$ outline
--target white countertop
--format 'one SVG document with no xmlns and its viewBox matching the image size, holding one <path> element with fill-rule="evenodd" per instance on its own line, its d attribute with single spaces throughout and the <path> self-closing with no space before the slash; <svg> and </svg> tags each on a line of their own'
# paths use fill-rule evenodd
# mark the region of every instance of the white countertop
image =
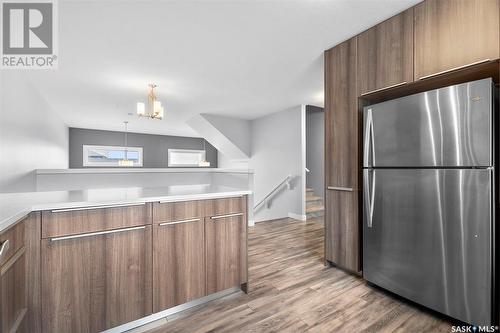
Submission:
<svg viewBox="0 0 500 333">
<path fill-rule="evenodd" d="M 105 173 L 230 173 L 253 174 L 253 169 L 236 169 L 214 168 L 76 168 L 74 169 L 36 169 L 35 171 L 37 175 L 54 174 L 82 174 Z"/>
<path fill-rule="evenodd" d="M 87 207 L 109 205 L 118 205 L 160 201 L 165 202 L 210 199 L 245 195 L 253 193 L 248 190 L 243 190 L 222 186 L 215 186 L 207 184 L 202 184 L 198 185 L 177 185 L 147 188 L 143 187 L 117 188 L 41 192 L 7 193 L 0 194 L 0 233 L 33 211 Z"/>
</svg>

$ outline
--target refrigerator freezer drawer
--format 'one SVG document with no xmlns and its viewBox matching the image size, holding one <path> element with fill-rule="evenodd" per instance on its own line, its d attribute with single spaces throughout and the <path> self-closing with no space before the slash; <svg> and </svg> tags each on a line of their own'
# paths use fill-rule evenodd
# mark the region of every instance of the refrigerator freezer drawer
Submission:
<svg viewBox="0 0 500 333">
<path fill-rule="evenodd" d="M 364 167 L 445 167 L 492 166 L 492 137 L 492 118 L 493 96 L 491 79 L 484 79 L 478 81 L 447 87 L 364 107 Z"/>
<path fill-rule="evenodd" d="M 468 323 L 480 325 L 492 325 L 492 225 L 493 221 L 492 198 L 492 169 L 364 169 L 363 271 L 365 279 L 381 287 L 428 307 Z"/>
</svg>

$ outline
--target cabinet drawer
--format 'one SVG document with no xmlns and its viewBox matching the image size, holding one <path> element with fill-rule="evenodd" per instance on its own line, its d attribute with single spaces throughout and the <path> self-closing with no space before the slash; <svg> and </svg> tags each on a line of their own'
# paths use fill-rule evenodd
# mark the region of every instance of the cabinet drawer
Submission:
<svg viewBox="0 0 500 333">
<path fill-rule="evenodd" d="M 202 218 L 205 216 L 204 201 L 185 201 L 183 202 L 153 203 L 153 219 L 154 223 L 158 223 L 169 222 L 193 219 L 198 218 Z"/>
<path fill-rule="evenodd" d="M 0 265 L 2 265 L 10 258 L 21 248 L 24 246 L 25 240 L 25 220 L 23 220 L 11 227 L 0 235 L 0 247 L 8 241 L 8 244 L 4 245 L 4 250 L 0 257 Z"/>
<path fill-rule="evenodd" d="M 151 203 L 139 204 L 126 206 L 104 207 L 93 207 L 74 209 L 46 211 L 42 212 L 42 238 L 56 237 L 109 230 L 151 224 L 152 217 Z"/>
<path fill-rule="evenodd" d="M 238 213 L 242 213 L 246 212 L 246 202 L 245 197 L 234 197 L 230 198 L 226 198 L 206 200 L 205 203 L 205 212 L 207 217 L 229 214 Z"/>
</svg>

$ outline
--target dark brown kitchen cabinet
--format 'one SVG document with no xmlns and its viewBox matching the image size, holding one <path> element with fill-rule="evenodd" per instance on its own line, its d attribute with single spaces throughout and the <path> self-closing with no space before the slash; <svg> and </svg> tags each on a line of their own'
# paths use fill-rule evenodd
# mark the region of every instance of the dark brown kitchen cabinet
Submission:
<svg viewBox="0 0 500 333">
<path fill-rule="evenodd" d="M 205 201 L 205 212 L 207 217 L 227 214 L 240 213 L 246 211 L 246 197 L 233 197 L 229 198 L 211 199 Z"/>
<path fill-rule="evenodd" d="M 340 191 L 330 190 L 326 192 L 325 209 L 325 213 L 328 218 L 325 221 L 325 233 L 326 237 L 325 252 L 325 259 L 331 262 L 338 266 L 354 272 L 360 271 L 360 236 L 358 200 L 359 196 L 359 191 Z"/>
<path fill-rule="evenodd" d="M 357 38 L 357 62 L 358 66 L 357 71 L 358 76 L 359 92 L 361 95 L 380 90 L 385 89 L 412 82 L 413 78 L 413 8 L 410 9 L 379 24 L 360 34 Z"/>
<path fill-rule="evenodd" d="M 41 244 L 41 266 L 42 332 L 97 332 L 144 317 L 152 313 L 152 233 L 151 226 L 143 225 L 110 230 L 99 231 L 89 234 L 75 234 L 42 239 Z M 103 217 L 110 212 L 102 211 Z"/>
<path fill-rule="evenodd" d="M 0 332 L 26 332 L 26 315 L 28 310 L 27 293 L 26 251 L 25 244 L 25 220 L 19 222 L 0 235 Z"/>
<path fill-rule="evenodd" d="M 325 164 L 326 185 L 358 189 L 359 153 L 359 124 L 357 87 L 356 72 L 356 54 L 357 44 L 355 37 L 325 52 Z"/>
<path fill-rule="evenodd" d="M 26 286 L 26 257 L 24 249 L 17 252 L 6 264 L 1 267 L 1 312 L 2 332 L 24 332 L 26 323 L 25 318 L 27 311 Z"/>
<path fill-rule="evenodd" d="M 358 200 L 354 197 L 360 187 L 359 177 L 360 163 L 360 124 L 361 118 L 358 110 L 357 77 L 357 39 L 353 38 L 325 52 L 325 166 L 326 184 L 325 221 L 325 259 L 344 269 L 359 272 L 359 237 L 353 235 L 359 230 L 358 207 Z"/>
<path fill-rule="evenodd" d="M 151 203 L 141 203 L 137 204 L 132 204 L 128 206 L 119 206 L 104 208 L 96 207 L 92 207 L 81 209 L 66 209 L 47 211 L 42 211 L 42 238 L 64 236 L 124 228 L 151 224 L 152 220 L 152 212 Z"/>
<path fill-rule="evenodd" d="M 246 282 L 246 218 L 243 213 L 232 213 L 232 214 L 207 217 L 205 221 L 205 239 L 207 288 L 207 293 L 209 294 L 235 287 L 239 287 Z"/>
<path fill-rule="evenodd" d="M 201 200 L 194 201 L 166 202 L 157 202 L 153 203 L 153 223 L 161 223 L 185 220 L 200 218 L 203 218 L 205 215 L 205 201 Z"/>
<path fill-rule="evenodd" d="M 200 298 L 206 295 L 206 281 L 204 235 L 204 217 L 198 217 L 189 219 L 161 223 L 153 225 L 153 312 L 158 312 L 168 308 Z"/>
<path fill-rule="evenodd" d="M 178 305 L 185 304 L 213 293 L 236 287 L 247 291 L 248 272 L 247 263 L 247 196 L 188 201 L 144 203 L 137 203 L 126 205 L 67 208 L 31 213 L 0 233 L 0 332 L 97 332 L 116 327 Z"/>
<path fill-rule="evenodd" d="M 479 62 L 498 59 L 500 55 L 499 44 L 500 37 L 499 14 L 499 0 L 427 0 L 414 7 L 414 22 L 415 36 L 414 45 L 415 79 L 420 79 L 459 67 L 470 65 Z"/>
</svg>

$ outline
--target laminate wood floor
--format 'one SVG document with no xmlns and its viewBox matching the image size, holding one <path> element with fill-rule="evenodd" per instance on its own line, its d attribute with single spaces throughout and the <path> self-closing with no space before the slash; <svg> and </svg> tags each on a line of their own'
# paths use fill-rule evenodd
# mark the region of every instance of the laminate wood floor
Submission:
<svg viewBox="0 0 500 333">
<path fill-rule="evenodd" d="M 451 324 L 436 314 L 402 300 L 367 284 L 363 279 L 348 274 L 336 268 L 323 266 L 323 221 L 321 217 L 304 222 L 287 219 L 263 222 L 250 229 L 249 236 L 249 294 L 237 293 L 166 318 L 153 324 L 148 333 L 173 332 L 426 332 L 451 332 Z"/>
</svg>

